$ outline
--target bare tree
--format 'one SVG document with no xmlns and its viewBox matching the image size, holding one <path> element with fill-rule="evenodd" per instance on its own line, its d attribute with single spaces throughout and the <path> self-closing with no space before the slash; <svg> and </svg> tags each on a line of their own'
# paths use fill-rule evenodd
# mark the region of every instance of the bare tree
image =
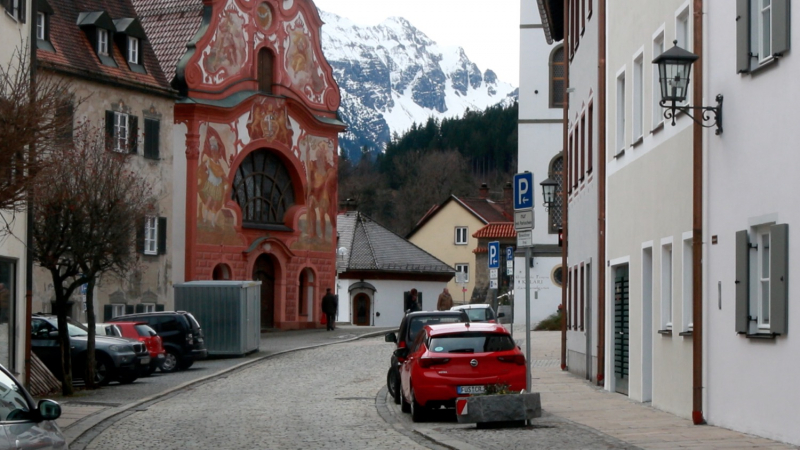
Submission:
<svg viewBox="0 0 800 450">
<path fill-rule="evenodd" d="M 0 209 L 15 212 L 25 210 L 27 192 L 39 173 L 50 160 L 48 156 L 56 147 L 70 141 L 73 122 L 72 109 L 80 100 L 74 98 L 65 79 L 46 74 L 38 75 L 32 81 L 28 44 L 21 44 L 13 53 L 12 57 L 6 66 L 0 66 Z"/>
<path fill-rule="evenodd" d="M 149 184 L 130 169 L 127 161 L 128 155 L 114 152 L 106 148 L 104 134 L 99 130 L 86 125 L 76 129 L 75 146 L 70 149 L 57 149 L 52 152 L 50 162 L 40 173 L 48 181 L 37 185 L 32 205 L 33 221 L 33 259 L 51 274 L 55 292 L 55 303 L 62 354 L 63 383 L 62 390 L 64 395 L 72 395 L 72 365 L 67 327 L 67 302 L 80 285 L 88 283 L 87 300 L 89 331 L 85 379 L 88 386 L 94 387 L 94 322 L 92 288 L 102 274 L 108 272 L 122 274 L 137 267 L 138 259 L 135 249 L 136 227 L 151 209 L 153 201 Z"/>
</svg>

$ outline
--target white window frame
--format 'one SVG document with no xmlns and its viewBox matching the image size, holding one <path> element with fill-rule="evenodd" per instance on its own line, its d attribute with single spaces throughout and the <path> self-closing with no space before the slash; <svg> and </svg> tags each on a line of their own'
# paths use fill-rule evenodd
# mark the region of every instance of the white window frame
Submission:
<svg viewBox="0 0 800 450">
<path fill-rule="evenodd" d="M 672 287 L 673 283 L 673 268 L 672 237 L 662 240 L 661 245 L 661 275 L 660 279 L 661 285 L 661 319 L 662 329 L 667 330 L 672 330 L 673 326 L 673 291 Z"/>
<path fill-rule="evenodd" d="M 158 217 L 154 216 L 146 216 L 144 223 L 144 254 L 149 255 L 158 255 Z"/>
<path fill-rule="evenodd" d="M 100 55 L 108 56 L 108 43 L 109 35 L 108 30 L 103 29 L 98 27 L 97 32 L 97 53 Z"/>
<path fill-rule="evenodd" d="M 683 321 L 682 326 L 683 331 L 693 331 L 693 239 L 692 232 L 687 232 L 682 235 L 683 247 L 682 288 L 682 317 Z"/>
<path fill-rule="evenodd" d="M 616 142 L 615 155 L 624 152 L 626 139 L 625 138 L 625 132 L 626 126 L 625 122 L 626 116 L 625 105 L 626 107 L 625 88 L 625 68 L 623 67 L 617 75 L 616 80 Z"/>
<path fill-rule="evenodd" d="M 752 2 L 755 6 L 756 20 L 755 27 L 755 38 L 756 46 L 751 46 L 751 48 L 756 48 L 758 52 L 758 63 L 763 64 L 773 59 L 772 44 L 773 17 L 771 0 L 756 0 Z M 765 6 L 765 2 L 770 4 Z"/>
<path fill-rule="evenodd" d="M 633 116 L 632 133 L 632 142 L 636 142 L 643 137 L 644 131 L 644 60 L 643 49 L 640 49 L 638 54 L 634 57 L 633 64 L 633 104 L 632 111 Z"/>
<path fill-rule="evenodd" d="M 46 36 L 46 17 L 45 13 L 41 12 L 37 12 L 36 25 L 36 35 L 37 39 L 41 40 L 45 40 Z"/>
<path fill-rule="evenodd" d="M 10 9 L 6 10 L 6 13 L 16 21 L 21 21 L 20 6 L 20 2 L 26 0 L 11 0 Z"/>
<path fill-rule="evenodd" d="M 149 313 L 156 312 L 156 304 L 154 303 L 141 303 L 142 308 L 144 313 Z"/>
<path fill-rule="evenodd" d="M 692 36 L 690 23 L 690 3 L 687 1 L 675 12 L 675 38 L 678 46 L 688 51 L 692 52 Z M 691 77 L 687 83 L 686 92 L 691 92 L 690 83 L 691 85 Z M 678 103 L 679 105 L 684 106 L 688 105 L 688 98 L 682 102 Z"/>
<path fill-rule="evenodd" d="M 124 153 L 128 152 L 129 138 L 129 114 L 114 111 L 114 151 Z"/>
<path fill-rule="evenodd" d="M 455 245 L 467 245 L 469 240 L 468 233 L 468 227 L 459 227 L 455 227 L 455 232 L 454 241 Z"/>
<path fill-rule="evenodd" d="M 455 266 L 456 272 L 462 272 L 466 274 L 464 282 L 467 283 L 469 282 L 469 264 L 467 263 L 456 263 Z"/>
<path fill-rule="evenodd" d="M 757 317 L 757 324 L 759 331 L 770 329 L 770 318 L 771 314 L 770 295 L 770 243 L 771 239 L 770 226 L 773 224 L 767 224 L 753 227 L 752 232 L 753 239 L 750 254 L 751 281 L 750 286 L 750 298 L 756 300 L 752 303 L 751 310 L 751 316 Z"/>
<path fill-rule="evenodd" d="M 138 38 L 130 36 L 127 37 L 128 45 L 128 62 L 134 64 L 139 64 L 139 45 L 140 43 Z"/>
<path fill-rule="evenodd" d="M 112 308 L 111 315 L 112 318 L 121 316 L 125 315 L 125 309 L 126 305 L 124 304 L 111 304 Z"/>
<path fill-rule="evenodd" d="M 652 77 L 652 129 L 656 129 L 664 120 L 662 108 L 660 104 L 661 98 L 661 91 L 658 68 L 651 63 Z M 663 25 L 656 33 L 653 38 L 653 60 L 664 52 L 664 29 Z"/>
</svg>

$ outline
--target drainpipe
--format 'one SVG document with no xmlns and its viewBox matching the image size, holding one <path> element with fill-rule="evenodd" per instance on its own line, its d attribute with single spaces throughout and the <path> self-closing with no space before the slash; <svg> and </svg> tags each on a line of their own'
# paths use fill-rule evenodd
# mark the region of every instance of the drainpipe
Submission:
<svg viewBox="0 0 800 450">
<path fill-rule="evenodd" d="M 702 266 L 703 200 L 703 147 L 702 143 L 703 135 L 703 128 L 696 121 L 693 125 L 693 210 L 692 227 L 693 231 L 692 250 L 692 257 L 693 329 L 692 337 L 693 357 L 693 393 L 692 420 L 695 425 L 705 424 L 702 409 L 702 388 L 703 368 L 702 364 L 703 352 L 702 342 L 703 336 L 702 280 L 703 276 Z M 703 104 L 703 72 L 704 64 L 703 51 L 703 0 L 694 0 L 693 11 L 693 50 L 699 57 L 695 65 L 695 70 L 693 86 L 693 102 L 695 106 Z"/>
<path fill-rule="evenodd" d="M 597 385 L 603 386 L 604 382 L 605 366 L 605 316 L 606 308 L 605 304 L 606 284 L 606 238 L 605 234 L 606 226 L 606 17 L 606 0 L 598 0 L 598 95 L 597 99 L 598 141 L 598 223 L 598 261 L 595 265 L 598 271 L 597 344 Z"/>
<path fill-rule="evenodd" d="M 24 324 L 19 329 L 23 330 L 24 348 L 24 384 L 30 389 L 31 375 L 31 337 L 29 328 L 31 323 L 32 309 L 33 265 L 33 225 L 32 198 L 29 193 L 27 197 L 26 214 L 26 236 L 25 269 L 26 273 L 25 280 L 26 291 L 25 300 L 25 315 Z M 37 64 L 36 51 L 36 32 L 37 2 L 33 1 L 30 4 L 30 17 L 28 21 L 31 25 L 29 46 L 30 82 L 31 86 L 30 97 L 31 102 L 35 102 Z M 30 149 L 29 158 L 36 158 L 36 147 L 35 142 Z M 11 365 L 16 367 L 16 362 Z M 12 354 L 16 354 L 16 350 Z"/>
<path fill-rule="evenodd" d="M 567 370 L 566 352 L 567 348 L 567 316 L 568 312 L 567 303 L 567 288 L 570 278 L 567 264 L 568 246 L 568 206 L 569 172 L 570 162 L 568 148 L 568 126 L 569 94 L 565 88 L 563 110 L 563 125 L 562 129 L 563 141 L 564 169 L 567 175 L 563 177 L 564 185 L 562 193 L 562 295 L 561 352 L 561 370 Z M 569 0 L 564 0 L 563 24 L 564 28 L 564 52 L 565 86 L 570 87 L 569 75 L 571 43 L 569 33 Z"/>
</svg>

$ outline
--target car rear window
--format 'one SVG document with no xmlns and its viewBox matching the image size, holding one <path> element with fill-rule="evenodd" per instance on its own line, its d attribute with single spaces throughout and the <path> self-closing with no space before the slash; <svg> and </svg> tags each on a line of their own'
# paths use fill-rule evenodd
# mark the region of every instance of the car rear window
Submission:
<svg viewBox="0 0 800 450">
<path fill-rule="evenodd" d="M 461 315 L 455 315 L 451 316 L 420 317 L 414 317 L 411 321 L 409 327 L 408 341 L 412 343 L 421 329 L 426 325 L 433 325 L 445 323 L 459 323 L 463 321 Z"/>
<path fill-rule="evenodd" d="M 149 337 L 154 336 L 157 334 L 150 326 L 143 324 L 139 324 L 134 326 L 139 336 L 145 337 Z"/>
<path fill-rule="evenodd" d="M 495 318 L 492 310 L 487 308 L 473 308 L 471 309 L 466 309 L 467 314 L 471 321 L 486 321 L 491 320 Z"/>
<path fill-rule="evenodd" d="M 188 313 L 186 315 L 187 319 L 188 318 L 193 330 L 198 330 L 201 328 L 199 324 L 192 314 Z"/>
<path fill-rule="evenodd" d="M 515 344 L 511 336 L 504 334 L 472 332 L 466 332 L 432 337 L 428 347 L 432 352 L 441 353 L 473 353 L 503 351 L 511 350 L 515 348 Z"/>
</svg>

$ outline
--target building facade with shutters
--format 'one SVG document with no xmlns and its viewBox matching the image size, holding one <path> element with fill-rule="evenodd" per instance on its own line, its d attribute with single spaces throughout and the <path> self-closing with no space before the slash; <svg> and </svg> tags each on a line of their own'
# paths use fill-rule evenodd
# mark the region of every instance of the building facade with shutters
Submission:
<svg viewBox="0 0 800 450">
<path fill-rule="evenodd" d="M 25 334 L 28 328 L 25 324 L 26 311 L 25 304 L 26 292 L 27 258 L 25 245 L 27 233 L 27 222 L 25 214 L 11 211 L 0 211 L 2 223 L 9 224 L 9 230 L 4 229 L 0 238 L 0 364 L 16 374 L 24 373 L 25 369 L 24 351 L 25 347 Z M 20 62 L 19 51 L 25 53 L 31 35 L 30 0 L 17 0 L 0 2 L 0 39 L 4 44 L 0 46 L 0 64 L 13 75 Z M 31 61 L 26 54 L 23 61 Z"/>
<path fill-rule="evenodd" d="M 261 326 L 268 328 L 319 328 L 320 302 L 326 288 L 335 287 L 338 135 L 346 126 L 336 118 L 341 96 L 320 46 L 321 19 L 311 0 L 294 1 L 186 0 L 166 4 L 157 0 L 133 0 L 149 34 L 157 37 L 156 52 L 165 71 L 182 98 L 175 104 L 173 138 L 180 157 L 176 159 L 176 179 L 182 192 L 176 192 L 174 213 L 180 218 L 182 260 L 175 264 L 175 278 L 182 280 L 261 280 Z"/>
<path fill-rule="evenodd" d="M 707 104 L 718 94 L 724 94 L 724 132 L 718 136 L 707 130 L 707 215 L 704 258 L 708 269 L 704 282 L 706 329 L 705 365 L 707 369 L 705 397 L 707 421 L 712 424 L 799 445 L 800 397 L 794 386 L 800 362 L 796 356 L 800 351 L 800 303 L 792 291 L 800 277 L 800 241 L 791 235 L 800 221 L 800 209 L 795 205 L 794 170 L 799 165 L 794 145 L 799 135 L 792 112 L 800 96 L 796 81 L 800 63 L 792 56 L 798 45 L 796 28 L 800 22 L 800 10 L 789 7 L 789 0 L 741 0 L 736 2 L 706 1 L 708 44 L 704 47 L 707 59 L 705 95 Z"/>
<path fill-rule="evenodd" d="M 95 313 L 98 321 L 127 313 L 172 309 L 172 273 L 174 250 L 171 246 L 173 242 L 173 148 L 171 134 L 173 106 L 178 94 L 170 86 L 157 61 L 150 42 L 130 1 L 95 0 L 91 1 L 53 0 L 39 0 L 37 4 L 37 28 L 36 50 L 39 72 L 68 79 L 75 103 L 59 112 L 72 115 L 75 129 L 83 125 L 105 135 L 107 151 L 125 154 L 130 171 L 146 180 L 153 195 L 152 214 L 137 219 L 136 246 L 138 262 L 136 268 L 125 274 L 104 274 L 95 287 Z M 33 310 L 37 312 L 51 312 L 54 299 L 49 273 L 39 268 L 35 275 Z M 68 315 L 80 321 L 87 321 L 82 295 L 78 294 L 71 301 Z"/>
</svg>

